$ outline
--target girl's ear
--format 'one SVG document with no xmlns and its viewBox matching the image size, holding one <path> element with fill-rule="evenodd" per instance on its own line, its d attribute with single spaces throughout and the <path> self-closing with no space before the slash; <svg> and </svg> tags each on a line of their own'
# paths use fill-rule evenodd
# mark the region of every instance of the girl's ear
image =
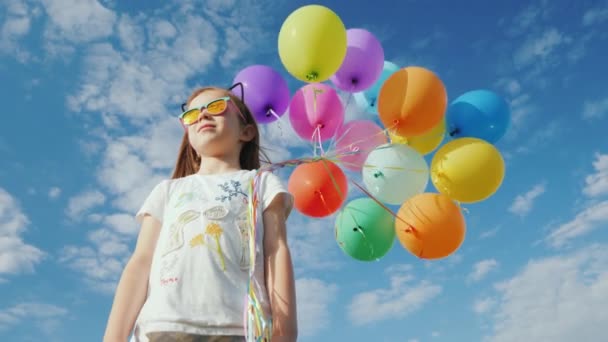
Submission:
<svg viewBox="0 0 608 342">
<path fill-rule="evenodd" d="M 241 131 L 241 133 L 240 140 L 244 142 L 249 142 L 254 139 L 256 135 L 256 131 L 254 126 L 250 124 L 244 127 Z"/>
</svg>

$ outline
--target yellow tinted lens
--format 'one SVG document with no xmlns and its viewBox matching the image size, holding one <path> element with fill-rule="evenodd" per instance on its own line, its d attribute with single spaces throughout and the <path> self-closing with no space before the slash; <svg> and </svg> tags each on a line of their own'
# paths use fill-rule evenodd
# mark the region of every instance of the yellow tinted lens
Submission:
<svg viewBox="0 0 608 342">
<path fill-rule="evenodd" d="M 207 112 L 210 114 L 214 115 L 223 113 L 227 106 L 227 101 L 224 99 L 214 101 L 207 106 Z"/>
<path fill-rule="evenodd" d="M 184 124 L 189 125 L 195 122 L 198 118 L 200 114 L 200 110 L 198 109 L 192 109 L 188 111 L 182 116 L 182 120 Z"/>
</svg>

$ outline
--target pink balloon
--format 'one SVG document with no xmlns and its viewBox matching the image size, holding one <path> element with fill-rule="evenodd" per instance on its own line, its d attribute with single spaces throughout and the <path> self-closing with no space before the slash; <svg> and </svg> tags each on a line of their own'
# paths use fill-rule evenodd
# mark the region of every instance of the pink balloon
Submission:
<svg viewBox="0 0 608 342">
<path fill-rule="evenodd" d="M 289 111 L 289 116 L 291 124 L 297 134 L 302 138 L 311 141 L 326 141 L 332 138 L 343 123 L 344 119 L 344 108 L 335 90 L 326 84 L 318 83 L 311 83 L 300 88 L 295 94 L 290 104 Z"/>
<path fill-rule="evenodd" d="M 352 120 L 341 127 L 337 132 L 336 145 L 336 150 L 339 155 L 347 153 L 346 155 L 339 157 L 344 167 L 354 171 L 360 171 L 362 168 L 370 152 L 379 146 L 389 142 L 381 127 L 369 120 Z"/>
</svg>

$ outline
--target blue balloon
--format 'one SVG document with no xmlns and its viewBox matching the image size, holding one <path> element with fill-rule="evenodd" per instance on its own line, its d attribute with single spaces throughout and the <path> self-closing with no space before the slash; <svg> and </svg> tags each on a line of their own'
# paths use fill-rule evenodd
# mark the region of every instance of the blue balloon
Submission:
<svg viewBox="0 0 608 342">
<path fill-rule="evenodd" d="M 446 125 L 447 132 L 453 139 L 464 137 L 473 137 L 481 139 L 493 144 L 503 137 L 510 125 L 510 109 L 508 103 L 501 97 L 492 91 L 480 89 L 467 92 L 456 99 L 448 106 L 446 117 Z"/>
<path fill-rule="evenodd" d="M 383 70 L 380 76 L 377 81 L 364 91 L 360 92 L 354 93 L 354 98 L 359 108 L 373 114 L 378 114 L 377 107 L 377 101 L 380 90 L 385 81 L 389 78 L 392 74 L 400 69 L 400 67 L 393 63 L 388 61 L 384 61 Z"/>
</svg>

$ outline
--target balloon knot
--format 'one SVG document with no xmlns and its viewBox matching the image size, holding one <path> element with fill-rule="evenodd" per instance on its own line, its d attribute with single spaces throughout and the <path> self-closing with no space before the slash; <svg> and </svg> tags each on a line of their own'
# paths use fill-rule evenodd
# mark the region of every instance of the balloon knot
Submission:
<svg viewBox="0 0 608 342">
<path fill-rule="evenodd" d="M 270 117 L 272 114 L 272 106 L 269 105 L 265 107 L 266 111 L 266 117 Z"/>
<path fill-rule="evenodd" d="M 326 126 L 325 125 L 321 123 L 319 124 L 317 124 L 317 128 L 322 129 Z"/>
<path fill-rule="evenodd" d="M 455 128 L 449 132 L 449 135 L 453 137 L 455 135 L 459 133 L 460 133 L 460 129 L 456 128 Z"/>
<path fill-rule="evenodd" d="M 376 103 L 376 98 L 372 98 L 370 101 L 370 107 L 374 107 Z"/>
<path fill-rule="evenodd" d="M 306 79 L 309 81 L 315 81 L 318 77 L 318 73 L 316 72 L 312 72 L 307 75 L 306 74 Z"/>
<path fill-rule="evenodd" d="M 375 172 L 373 175 L 376 179 L 377 178 L 384 176 L 382 175 L 384 174 L 380 171 Z"/>
</svg>

